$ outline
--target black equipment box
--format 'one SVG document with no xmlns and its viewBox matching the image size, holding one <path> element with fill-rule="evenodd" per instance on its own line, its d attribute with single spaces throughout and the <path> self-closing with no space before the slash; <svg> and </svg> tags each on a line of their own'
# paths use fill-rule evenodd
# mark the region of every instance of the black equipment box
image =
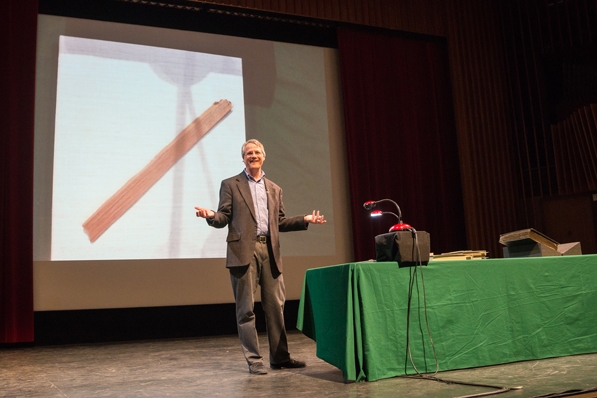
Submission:
<svg viewBox="0 0 597 398">
<path fill-rule="evenodd" d="M 429 261 L 430 253 L 430 234 L 424 231 L 398 231 L 378 235 L 375 237 L 376 261 L 381 262 L 394 261 L 398 262 L 399 267 L 405 267 L 414 266 L 418 264 L 427 265 Z"/>
</svg>

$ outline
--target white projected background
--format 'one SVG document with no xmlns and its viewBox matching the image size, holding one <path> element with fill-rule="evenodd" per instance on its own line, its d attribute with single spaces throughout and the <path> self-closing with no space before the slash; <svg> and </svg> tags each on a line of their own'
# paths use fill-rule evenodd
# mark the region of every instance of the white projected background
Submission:
<svg viewBox="0 0 597 398">
<path fill-rule="evenodd" d="M 245 139 L 245 123 L 241 58 L 132 44 L 60 36 L 56 106 L 53 178 L 51 260 L 161 259 L 166 258 L 216 258 L 225 256 L 225 231 L 207 227 L 199 228 L 194 212 L 194 205 L 211 205 L 217 197 L 221 180 L 240 172 L 243 166 L 239 150 Z M 232 110 L 225 116 L 185 154 L 176 153 L 180 159 L 95 241 L 91 242 L 82 225 L 96 210 L 142 169 L 184 129 L 215 102 L 224 99 L 232 102 Z"/>
</svg>

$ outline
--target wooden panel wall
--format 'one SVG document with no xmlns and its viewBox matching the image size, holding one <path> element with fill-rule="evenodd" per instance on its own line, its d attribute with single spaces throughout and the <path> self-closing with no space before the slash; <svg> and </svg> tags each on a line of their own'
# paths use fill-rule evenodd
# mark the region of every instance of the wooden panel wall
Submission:
<svg viewBox="0 0 597 398">
<path fill-rule="evenodd" d="M 445 2 L 441 0 L 215 0 L 204 2 L 224 5 L 262 10 L 321 19 L 407 31 L 441 36 L 445 35 Z"/>
<path fill-rule="evenodd" d="M 515 130 L 509 109 L 510 86 L 507 76 L 508 60 L 505 56 L 502 31 L 499 18 L 499 9 L 494 2 L 469 0 L 453 0 L 448 3 L 447 18 L 450 22 L 448 29 L 448 36 L 459 149 L 468 244 L 470 249 L 488 249 L 490 257 L 502 257 L 502 248 L 499 243 L 499 234 L 519 229 L 525 217 L 525 200 L 520 191 L 520 176 L 515 167 L 518 149 L 512 139 Z"/>
<path fill-rule="evenodd" d="M 561 189 L 570 182 L 561 179 L 572 177 L 575 173 L 565 165 L 574 163 L 574 159 L 566 159 L 560 164 L 557 173 L 555 165 L 563 150 L 558 146 L 562 139 L 571 139 L 574 133 L 573 129 L 567 129 L 568 133 L 556 141 L 552 135 L 552 131 L 563 131 L 561 122 L 575 120 L 575 114 L 585 114 L 583 108 L 597 102 L 597 2 L 593 0 L 526 0 L 506 3 L 507 20 L 513 27 L 512 36 L 516 38 L 510 45 L 510 55 L 520 64 L 529 65 L 521 74 L 514 75 L 513 82 L 523 90 L 527 89 L 531 95 L 522 95 L 517 98 L 521 105 L 517 108 L 526 108 L 534 111 L 525 113 L 522 123 L 534 132 L 526 138 L 530 148 L 536 148 L 537 160 L 533 161 L 533 153 L 529 151 L 529 163 L 537 165 L 540 172 L 536 176 L 541 182 L 533 192 L 536 196 L 544 196 L 570 193 L 569 189 Z M 593 189 L 590 184 L 584 184 L 582 188 L 573 190 L 575 192 L 587 192 Z M 582 159 L 582 152 L 570 152 L 570 156 Z"/>
<path fill-rule="evenodd" d="M 540 229 L 549 236 L 556 235 L 563 231 L 570 231 L 570 236 L 584 235 L 583 253 L 594 253 L 596 233 L 586 234 L 581 231 L 596 230 L 597 206 L 585 206 L 577 218 L 563 217 L 553 217 L 545 203 L 557 201 L 563 207 L 573 208 L 580 195 L 589 202 L 596 189 L 597 174 L 593 143 L 597 139 L 592 108 L 597 102 L 597 0 L 512 0 L 500 2 L 507 56 L 512 62 L 508 71 L 513 89 L 511 112 L 515 119 L 516 141 L 520 147 L 517 166 L 520 170 L 523 197 L 533 205 L 528 208 L 529 225 Z M 587 242 L 588 236 L 592 236 L 593 242 Z M 551 220 L 559 220 L 557 226 Z"/>
<path fill-rule="evenodd" d="M 552 126 L 552 136 L 554 144 L 554 154 L 558 187 L 558 191 L 563 194 L 573 194 L 597 191 L 597 104 L 590 104 L 575 111 L 567 118 Z"/>
</svg>

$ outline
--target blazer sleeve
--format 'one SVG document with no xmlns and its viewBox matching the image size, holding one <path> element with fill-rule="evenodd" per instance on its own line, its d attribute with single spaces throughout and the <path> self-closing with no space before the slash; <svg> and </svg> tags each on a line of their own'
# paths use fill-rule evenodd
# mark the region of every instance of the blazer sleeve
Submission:
<svg viewBox="0 0 597 398">
<path fill-rule="evenodd" d="M 216 228 L 222 228 L 228 225 L 231 220 L 232 214 L 232 189 L 229 183 L 225 180 L 221 182 L 220 193 L 220 199 L 217 211 L 216 210 L 214 218 L 210 219 L 206 219 L 208 225 L 212 226 Z"/>
<path fill-rule="evenodd" d="M 304 230 L 308 230 L 308 223 L 304 221 L 304 215 L 289 217 L 285 217 L 285 210 L 283 202 L 283 193 L 282 189 L 278 187 L 278 201 L 279 205 L 278 220 L 278 228 L 279 232 L 287 232 Z"/>
</svg>

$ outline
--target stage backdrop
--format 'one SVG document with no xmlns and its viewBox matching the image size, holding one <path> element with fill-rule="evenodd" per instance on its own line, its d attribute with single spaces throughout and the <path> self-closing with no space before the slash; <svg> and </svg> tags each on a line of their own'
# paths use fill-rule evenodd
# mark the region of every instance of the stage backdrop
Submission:
<svg viewBox="0 0 597 398">
<path fill-rule="evenodd" d="M 339 35 L 350 171 L 353 224 L 356 259 L 370 258 L 373 254 L 373 236 L 386 230 L 395 221 L 385 218 L 374 224 L 362 207 L 363 201 L 388 197 L 399 202 L 404 212 L 405 220 L 417 228 L 431 233 L 433 250 L 438 251 L 462 249 L 465 243 L 462 219 L 462 208 L 456 146 L 444 41 L 440 39 L 402 36 L 390 37 L 358 32 L 341 31 Z M 32 258 L 32 144 L 34 64 L 37 2 L 18 3 L 9 2 L 7 12 L 2 12 L 5 32 L 3 43 L 11 56 L 3 65 L 7 72 L 2 80 L 9 102 L 5 108 L 9 134 L 3 137 L 3 145 L 2 182 L 8 193 L 3 192 L 2 221 L 2 288 L 0 295 L 2 306 L 2 342 L 31 341 L 33 337 L 31 264 Z M 334 148 L 343 146 L 341 142 L 334 142 Z M 11 40 L 16 35 L 24 40 Z"/>
</svg>

